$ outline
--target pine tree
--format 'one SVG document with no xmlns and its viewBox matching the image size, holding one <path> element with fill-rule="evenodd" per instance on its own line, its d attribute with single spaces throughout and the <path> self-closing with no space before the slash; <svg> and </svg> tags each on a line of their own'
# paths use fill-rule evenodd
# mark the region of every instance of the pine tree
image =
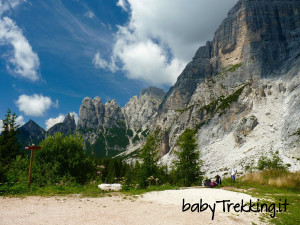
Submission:
<svg viewBox="0 0 300 225">
<path fill-rule="evenodd" d="M 3 131 L 1 132 L 0 141 L 0 180 L 5 180 L 5 174 L 9 168 L 9 164 L 10 165 L 12 161 L 16 159 L 16 156 L 21 154 L 20 149 L 20 144 L 18 143 L 17 134 L 18 125 L 16 125 L 16 114 L 14 113 L 12 114 L 10 109 L 8 109 L 7 114 L 6 114 L 4 119 L 3 120 Z"/>
<path fill-rule="evenodd" d="M 140 182 L 139 182 L 141 187 L 145 187 L 147 185 L 146 180 L 151 176 L 157 177 L 158 169 L 157 163 L 158 159 L 157 154 L 157 143 L 155 135 L 152 134 L 147 137 L 147 141 L 146 143 L 141 150 L 141 152 L 139 156 L 142 161 L 140 175 Z"/>
<path fill-rule="evenodd" d="M 197 146 L 196 140 L 194 136 L 195 135 L 195 131 L 194 130 L 186 129 L 180 136 L 177 142 L 177 144 L 181 150 L 182 151 L 176 152 L 177 157 L 178 155 L 178 160 L 174 162 L 176 168 L 175 171 L 176 176 L 176 180 L 180 185 L 189 186 L 201 182 L 202 178 L 202 174 L 200 170 L 201 166 L 201 162 L 199 160 L 199 154 L 201 154 L 197 150 L 198 144 Z"/>
</svg>

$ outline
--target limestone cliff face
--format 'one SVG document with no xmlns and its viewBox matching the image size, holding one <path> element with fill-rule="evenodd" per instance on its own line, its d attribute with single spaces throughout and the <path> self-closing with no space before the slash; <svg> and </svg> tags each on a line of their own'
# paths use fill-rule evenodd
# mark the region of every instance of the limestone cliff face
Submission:
<svg viewBox="0 0 300 225">
<path fill-rule="evenodd" d="M 300 16 L 299 12 L 300 4 L 299 0 L 293 0 L 289 1 L 285 0 L 240 0 L 229 12 L 227 17 L 222 23 L 215 33 L 215 38 L 211 41 L 207 42 L 206 46 L 200 47 L 196 53 L 193 59 L 186 67 L 178 79 L 175 85 L 169 90 L 160 108 L 161 113 L 186 107 L 198 84 L 213 77 L 224 70 L 233 66 L 242 63 L 238 75 L 232 74 L 232 80 L 228 82 L 235 83 L 237 78 L 240 82 L 244 82 L 248 78 L 249 74 L 263 78 L 268 77 L 278 77 L 286 61 L 298 53 L 300 43 L 299 39 L 300 25 Z"/>
<path fill-rule="evenodd" d="M 125 119 L 120 107 L 115 100 L 111 100 L 107 102 L 106 101 L 105 108 L 104 127 L 109 128 L 115 126 L 118 121 L 124 121 L 124 119 Z"/>
<path fill-rule="evenodd" d="M 278 150 L 286 162 L 292 165 L 293 170 L 299 167 L 296 160 L 300 153 L 299 130 L 299 100 L 300 34 L 300 0 L 287 1 L 279 0 L 240 0 L 229 12 L 227 17 L 216 31 L 214 39 L 198 49 L 193 59 L 178 78 L 176 83 L 168 92 L 159 108 L 158 115 L 152 130 L 160 126 L 161 134 L 164 138 L 161 144 L 160 150 L 163 162 L 170 163 L 174 156 L 173 150 L 177 148 L 176 143 L 178 137 L 186 128 L 197 129 L 198 144 L 202 150 L 202 159 L 206 160 L 205 165 L 206 171 L 220 171 L 224 166 L 229 168 L 234 166 L 242 170 L 244 165 L 251 159 L 257 160 L 260 154 L 268 154 L 269 150 L 273 151 Z M 169 144 L 169 153 L 164 147 Z"/>
<path fill-rule="evenodd" d="M 111 100 L 105 103 L 104 105 L 99 97 L 92 99 L 88 97 L 84 98 L 80 107 L 77 131 L 79 133 L 84 137 L 86 148 L 90 153 L 100 156 L 112 156 L 138 145 L 144 140 L 148 133 L 149 129 L 152 125 L 159 106 L 165 94 L 163 90 L 155 87 L 149 87 L 148 89 L 143 89 L 139 98 L 133 97 L 122 109 L 115 100 Z"/>
<path fill-rule="evenodd" d="M 128 103 L 124 106 L 123 111 L 124 114 L 126 118 L 126 121 L 129 127 L 136 131 L 141 128 L 144 128 L 152 126 L 153 120 L 157 112 L 159 105 L 160 105 L 165 94 L 165 92 L 161 89 L 154 87 L 150 87 L 142 90 L 140 95 L 139 98 L 136 96 L 132 97 Z"/>
<path fill-rule="evenodd" d="M 93 101 L 91 98 L 87 97 L 83 99 L 82 104 L 80 107 L 79 114 L 79 118 L 78 123 L 77 130 L 84 129 L 95 129 L 97 128 L 99 124 L 103 124 L 104 120 L 104 107 L 100 98 L 96 97 Z"/>
</svg>

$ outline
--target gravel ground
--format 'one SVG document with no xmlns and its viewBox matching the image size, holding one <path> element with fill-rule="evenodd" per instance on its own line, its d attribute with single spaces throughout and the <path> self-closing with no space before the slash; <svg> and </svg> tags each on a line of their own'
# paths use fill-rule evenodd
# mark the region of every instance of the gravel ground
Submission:
<svg viewBox="0 0 300 225">
<path fill-rule="evenodd" d="M 112 224 L 117 225 L 143 225 L 160 224 L 164 225 L 169 224 L 224 224 L 222 225 L 231 224 L 260 224 L 258 214 L 250 213 L 240 213 L 226 212 L 222 212 L 222 203 L 217 204 L 216 210 L 214 214 L 214 220 L 212 220 L 212 212 L 209 208 L 202 212 L 191 212 L 191 210 L 182 213 L 183 198 L 188 202 L 192 204 L 199 203 L 202 197 L 202 204 L 207 203 L 212 206 L 216 201 L 229 200 L 233 203 L 241 203 L 242 199 L 248 202 L 252 197 L 248 195 L 219 189 L 211 189 L 201 188 L 197 189 L 171 190 L 166 191 L 146 193 L 142 196 L 131 197 L 118 193 L 111 197 L 91 198 L 82 198 L 78 196 L 34 197 L 16 198 L 0 197 L 0 225 L 20 224 L 41 225 L 55 224 L 60 225 L 86 225 L 103 224 L 108 225 Z"/>
</svg>

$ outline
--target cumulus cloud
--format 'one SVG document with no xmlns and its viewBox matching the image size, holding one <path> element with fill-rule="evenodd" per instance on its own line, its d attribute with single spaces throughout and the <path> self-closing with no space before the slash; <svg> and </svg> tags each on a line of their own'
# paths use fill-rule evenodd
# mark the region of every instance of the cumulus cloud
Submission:
<svg viewBox="0 0 300 225">
<path fill-rule="evenodd" d="M 16 102 L 16 104 L 19 110 L 23 112 L 24 112 L 25 115 L 30 116 L 34 116 L 38 117 L 43 116 L 46 111 L 52 106 L 54 106 L 59 103 L 58 102 L 57 100 L 55 104 L 51 99 L 52 98 L 41 95 L 33 94 L 35 95 L 29 96 L 24 94 L 20 96 Z"/>
<path fill-rule="evenodd" d="M 55 118 L 50 118 L 47 120 L 46 121 L 46 130 L 47 130 L 54 126 L 54 125 L 58 123 L 62 123 L 65 117 L 63 114 L 61 114 L 57 117 Z"/>
<path fill-rule="evenodd" d="M 38 73 L 40 62 L 37 54 L 33 51 L 31 46 L 21 30 L 11 18 L 5 17 L 2 18 L 2 15 L 8 11 L 10 11 L 16 7 L 23 2 L 27 2 L 24 0 L 12 0 L 2 1 L 0 0 L 0 45 L 9 45 L 13 47 L 13 51 L 6 52 L 5 57 L 7 60 L 7 68 L 9 72 L 16 76 L 19 76 L 35 81 L 39 79 L 39 73 Z"/>
<path fill-rule="evenodd" d="M 14 21 L 7 17 L 3 17 L 5 18 L 0 19 L 0 45 L 11 45 L 13 48 L 13 53 L 8 54 L 8 62 L 7 66 L 9 70 L 15 75 L 21 76 L 30 80 L 35 81 L 39 79 L 38 71 L 40 62 L 37 54 L 33 51 L 31 46 L 28 41 L 23 35 L 22 31 L 16 25 Z"/>
<path fill-rule="evenodd" d="M 116 4 L 124 10 L 128 10 L 130 15 L 129 22 L 124 26 L 119 26 L 116 35 L 116 40 L 112 52 L 112 59 L 106 60 L 99 55 L 100 59 L 99 64 L 94 63 L 98 68 L 109 69 L 109 65 L 113 62 L 118 65 L 118 70 L 123 70 L 128 78 L 142 80 L 156 84 L 173 84 L 182 71 L 185 65 L 191 60 L 197 49 L 207 41 L 212 39 L 214 33 L 218 26 L 225 17 L 228 11 L 238 0 L 212 0 L 208 1 L 202 0 L 190 0 L 186 1 L 178 0 L 121 0 Z M 95 56 L 96 59 L 98 53 Z"/>
<path fill-rule="evenodd" d="M 85 14 L 85 16 L 91 19 L 95 17 L 95 14 L 91 11 L 87 11 Z"/>
<path fill-rule="evenodd" d="M 46 130 L 50 129 L 52 127 L 56 124 L 58 123 L 62 123 L 63 122 L 66 115 L 60 114 L 58 114 L 60 115 L 55 118 L 50 118 L 47 120 L 46 121 Z M 76 125 L 78 122 L 78 114 L 74 112 L 69 113 L 71 114 L 72 117 L 73 115 Z"/>
</svg>

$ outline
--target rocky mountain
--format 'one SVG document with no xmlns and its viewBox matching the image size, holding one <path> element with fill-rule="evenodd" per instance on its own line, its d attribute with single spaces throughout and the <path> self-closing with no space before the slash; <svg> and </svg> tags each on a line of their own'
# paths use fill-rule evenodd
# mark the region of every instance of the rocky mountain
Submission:
<svg viewBox="0 0 300 225">
<path fill-rule="evenodd" d="M 91 154 L 103 157 L 116 155 L 128 149 L 136 148 L 145 139 L 160 104 L 165 94 L 163 90 L 155 87 L 149 87 L 148 89 L 143 89 L 139 97 L 135 96 L 121 109 L 115 100 L 110 100 L 103 105 L 102 101 L 99 97 L 95 97 L 93 100 L 87 96 L 82 102 L 79 112 L 79 119 L 77 128 L 77 132 L 81 134 L 84 137 L 86 150 Z"/>
<path fill-rule="evenodd" d="M 160 163 L 170 165 L 175 156 L 174 151 L 178 150 L 176 142 L 180 134 L 187 128 L 194 129 L 207 176 L 226 175 L 233 167 L 240 171 L 244 171 L 247 166 L 256 162 L 261 155 L 268 155 L 276 150 L 285 163 L 289 164 L 291 170 L 300 170 L 300 61 L 300 0 L 240 0 L 230 11 L 217 30 L 213 39 L 197 50 L 193 59 L 185 68 L 175 84 L 166 94 L 161 89 L 152 87 L 142 90 L 140 97 L 134 95 L 122 109 L 114 99 L 103 104 L 99 97 L 92 99 L 88 97 L 84 98 L 80 107 L 78 124 L 75 131 L 83 136 L 86 150 L 91 154 L 99 156 L 113 156 L 117 155 L 131 157 L 138 151 L 145 141 L 147 135 L 155 131 L 159 133 L 159 149 Z M 51 129 L 65 131 L 63 123 Z M 74 123 L 72 123 L 72 132 L 74 132 Z"/>
<path fill-rule="evenodd" d="M 300 0 L 287 1 L 279 0 L 240 0 L 229 12 L 227 17 L 216 31 L 214 39 L 198 49 L 193 59 L 178 78 L 176 83 L 168 92 L 159 108 L 157 119 L 152 129 L 160 127 L 161 135 L 170 137 L 164 141 L 170 145 L 170 151 L 161 160 L 165 163 L 170 163 L 174 156 L 173 152 L 176 148 L 177 137 L 187 128 L 196 129 L 198 142 L 201 149 L 201 157 L 205 163 L 205 167 L 209 172 L 226 174 L 231 166 L 243 171 L 252 158 L 256 162 L 261 154 L 269 154 L 269 151 L 278 151 L 286 163 L 290 164 L 292 169 L 300 168 L 299 162 L 300 152 L 299 136 L 295 135 L 299 127 L 299 98 L 300 34 Z M 165 151 L 162 145 L 160 151 Z"/>
<path fill-rule="evenodd" d="M 47 131 L 47 136 L 50 135 L 54 135 L 56 133 L 61 133 L 65 135 L 74 134 L 75 134 L 76 125 L 75 121 L 74 116 L 71 116 L 70 113 L 68 113 L 65 118 L 63 122 L 62 123 L 58 123 L 56 124 Z"/>
<path fill-rule="evenodd" d="M 63 123 L 58 123 L 46 131 L 42 128 L 36 123 L 32 120 L 30 120 L 18 129 L 18 139 L 21 144 L 22 148 L 26 146 L 34 144 L 36 145 L 46 138 L 51 135 L 53 135 L 58 132 L 63 134 L 64 135 L 75 134 L 76 125 L 75 122 L 74 116 L 72 116 L 69 112 L 64 119 Z"/>
<path fill-rule="evenodd" d="M 32 120 L 29 120 L 29 121 L 18 129 L 18 138 L 22 146 L 22 148 L 23 150 L 23 147 L 28 146 L 33 144 L 37 144 L 41 142 L 45 137 L 46 133 L 47 132 Z"/>
</svg>

